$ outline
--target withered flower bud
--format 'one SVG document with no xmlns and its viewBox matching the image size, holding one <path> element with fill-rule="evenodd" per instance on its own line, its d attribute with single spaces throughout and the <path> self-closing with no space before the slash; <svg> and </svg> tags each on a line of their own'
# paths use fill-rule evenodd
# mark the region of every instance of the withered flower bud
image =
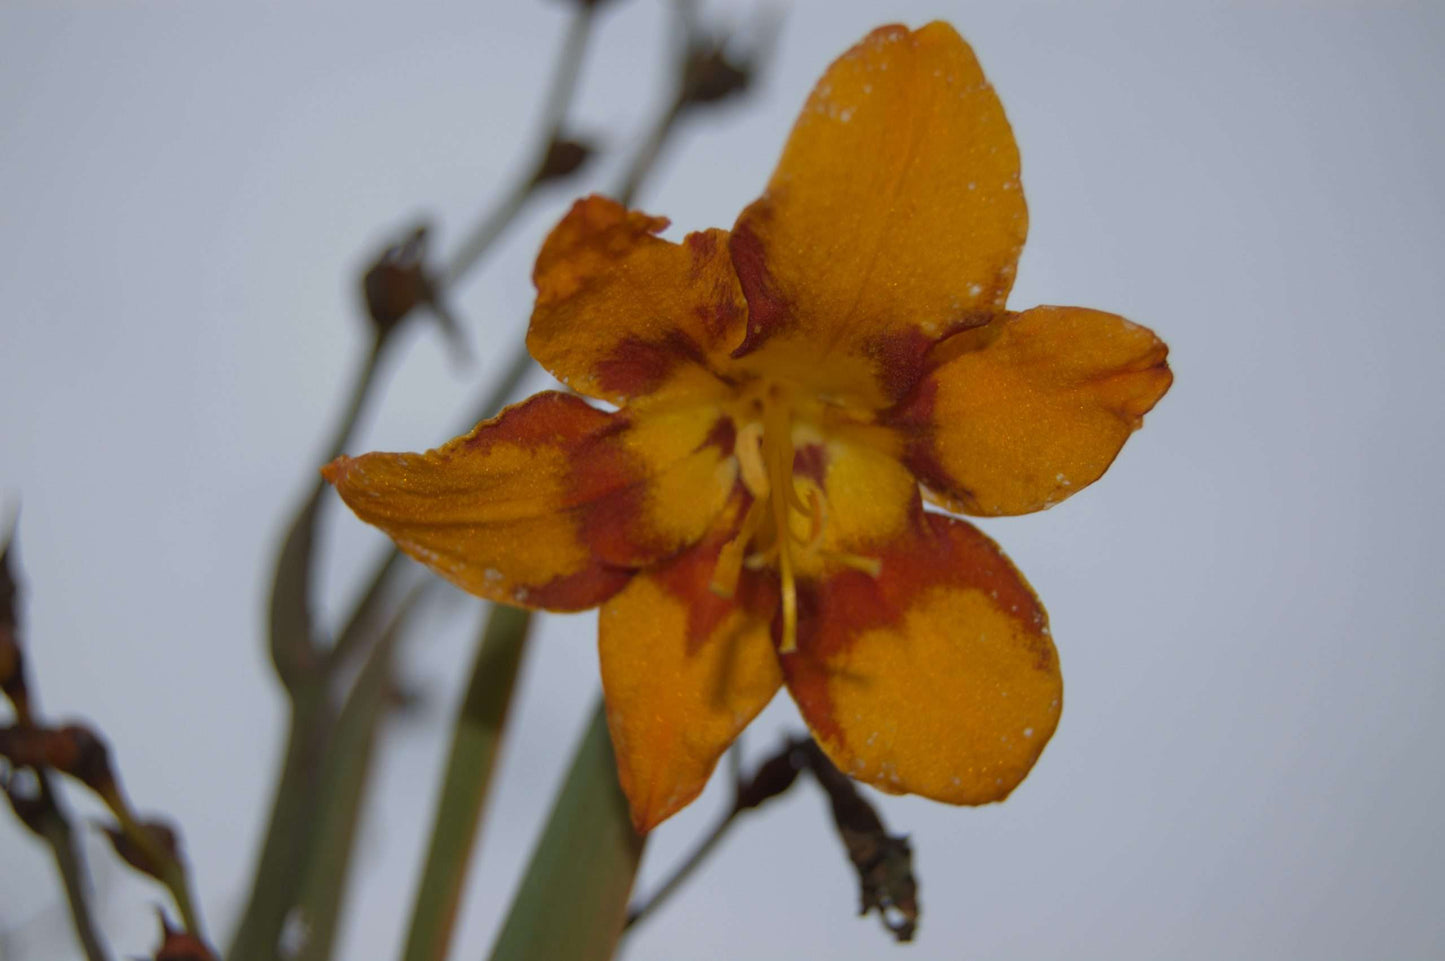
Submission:
<svg viewBox="0 0 1445 961">
<path fill-rule="evenodd" d="M 416 227 L 406 239 L 385 249 L 363 276 L 363 290 L 369 315 L 381 335 L 387 334 L 416 307 L 433 301 L 433 286 L 425 271 L 424 261 L 427 239 L 427 226 Z"/>
<path fill-rule="evenodd" d="M 828 794 L 836 827 L 858 876 L 860 888 L 860 916 L 876 908 L 883 924 L 899 942 L 911 941 L 916 930 L 920 909 L 917 898 L 917 884 L 912 871 L 911 848 L 906 836 L 890 836 L 875 809 L 857 790 L 851 780 L 837 770 L 814 741 L 810 740 L 799 749 L 819 783 Z"/>
<path fill-rule="evenodd" d="M 163 912 L 158 911 L 161 927 L 162 941 L 154 956 L 154 961 L 216 961 L 216 956 L 206 944 L 195 936 L 175 929 L 170 926 Z"/>
<path fill-rule="evenodd" d="M 68 725 L 55 732 L 59 739 L 60 755 L 62 763 L 53 765 L 56 769 L 79 780 L 100 795 L 107 796 L 114 790 L 115 782 L 109 759 L 109 750 L 104 741 L 88 728 L 78 725 Z"/>
<path fill-rule="evenodd" d="M 714 103 L 746 90 L 752 78 L 753 64 L 748 61 L 737 63 L 730 59 L 722 45 L 705 42 L 692 45 L 683 67 L 682 100 L 684 104 Z"/>
<path fill-rule="evenodd" d="M 108 749 L 103 741 L 87 728 L 79 725 L 68 725 L 61 728 L 43 728 L 28 726 L 18 726 L 0 729 L 0 754 L 16 766 L 52 769 L 80 780 L 98 794 L 105 796 L 114 790 L 115 783 L 110 765 Z"/>
<path fill-rule="evenodd" d="M 107 824 L 99 825 L 109 839 L 118 856 L 134 869 L 164 883 L 163 866 L 156 864 L 143 847 L 118 827 Z M 150 836 L 158 847 L 170 855 L 173 860 L 178 860 L 178 838 L 173 828 L 161 821 L 145 821 L 140 825 Z"/>
<path fill-rule="evenodd" d="M 576 172 L 587 162 L 595 151 L 593 146 L 584 140 L 556 137 L 549 144 L 547 152 L 534 177 L 534 183 L 540 184 L 565 178 Z"/>
</svg>

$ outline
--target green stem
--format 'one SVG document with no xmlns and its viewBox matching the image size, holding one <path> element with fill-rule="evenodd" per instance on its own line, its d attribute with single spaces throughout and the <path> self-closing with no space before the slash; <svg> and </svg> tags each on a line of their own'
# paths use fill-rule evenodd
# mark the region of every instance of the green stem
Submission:
<svg viewBox="0 0 1445 961">
<path fill-rule="evenodd" d="M 41 794 L 48 802 L 48 808 L 40 818 L 40 827 L 47 843 L 51 849 L 66 896 L 74 929 L 87 961 L 110 961 L 110 953 L 102 940 L 90 906 L 87 874 L 80 853 L 75 844 L 74 833 L 67 815 L 62 810 L 48 776 L 44 771 L 37 771 Z"/>
<path fill-rule="evenodd" d="M 483 219 L 463 241 L 456 256 L 441 277 L 443 289 L 451 288 L 476 265 L 520 212 L 539 185 L 537 174 L 553 143 L 563 133 L 567 113 L 575 96 L 582 61 L 591 34 L 593 11 L 590 5 L 580 4 L 571 21 L 556 63 L 549 91 L 544 101 L 542 138 L 524 175 L 489 215 Z"/>
<path fill-rule="evenodd" d="M 184 866 L 176 856 L 162 846 L 148 828 L 136 816 L 117 783 L 112 782 L 109 789 L 101 792 L 101 796 L 116 819 L 121 830 L 159 873 L 159 879 L 169 891 L 188 933 L 204 941 L 206 936 L 191 894 L 189 879 Z"/>
<path fill-rule="evenodd" d="M 617 781 L 617 770 L 603 703 L 599 699 L 588 726 L 492 952 L 491 961 L 604 961 L 611 958 L 626 917 L 628 899 L 645 841 L 632 828 L 628 804 Z"/>
<path fill-rule="evenodd" d="M 499 743 L 525 647 L 530 621 L 530 612 L 503 606 L 493 606 L 479 645 L 465 699 L 458 714 L 435 817 L 429 850 L 416 896 L 403 958 L 407 961 L 441 961 L 447 956 L 456 916 L 478 832 Z"/>
<path fill-rule="evenodd" d="M 629 912 L 624 927 L 629 929 L 657 910 L 670 899 L 703 863 L 725 836 L 736 821 L 739 809 L 733 808 L 717 821 L 712 829 L 685 860 L 645 903 Z"/>
<path fill-rule="evenodd" d="M 281 931 L 298 891 L 303 847 L 311 826 L 315 803 L 315 779 L 334 718 L 334 708 L 328 703 L 325 689 L 313 682 L 292 692 L 291 716 L 281 773 L 274 794 L 265 838 L 256 870 L 251 895 L 226 957 L 231 961 L 271 961 L 278 956 Z"/>
<path fill-rule="evenodd" d="M 393 689 L 394 652 L 408 620 L 416 608 L 422 588 L 418 586 L 404 600 L 369 655 L 338 716 L 319 779 L 317 815 L 306 861 L 306 876 L 298 893 L 297 908 L 307 934 L 298 961 L 324 961 L 332 956 L 338 921 L 347 889 L 353 849 L 367 783 L 373 765 L 380 727 Z"/>
</svg>

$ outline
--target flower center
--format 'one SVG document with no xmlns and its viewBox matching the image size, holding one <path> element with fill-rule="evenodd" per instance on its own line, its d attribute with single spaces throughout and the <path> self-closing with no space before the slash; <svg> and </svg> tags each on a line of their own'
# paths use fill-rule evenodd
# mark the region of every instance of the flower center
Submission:
<svg viewBox="0 0 1445 961">
<path fill-rule="evenodd" d="M 775 565 L 780 577 L 783 625 L 780 653 L 789 654 L 797 650 L 797 600 L 796 581 L 800 560 L 829 559 L 877 576 L 881 567 L 879 560 L 821 548 L 827 524 L 827 509 L 820 479 L 808 487 L 806 500 L 799 492 L 794 473 L 793 405 L 785 389 L 774 383 L 753 396 L 747 406 L 748 421 L 736 432 L 735 453 L 743 482 L 753 499 L 735 537 L 720 551 L 710 586 L 716 595 L 732 598 L 743 566 L 752 571 Z"/>
</svg>

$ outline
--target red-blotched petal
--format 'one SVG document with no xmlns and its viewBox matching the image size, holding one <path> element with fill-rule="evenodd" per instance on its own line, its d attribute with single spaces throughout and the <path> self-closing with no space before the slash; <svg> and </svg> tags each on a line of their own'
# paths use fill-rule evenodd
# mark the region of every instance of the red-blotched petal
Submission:
<svg viewBox="0 0 1445 961">
<path fill-rule="evenodd" d="M 732 598 L 724 599 L 710 589 L 718 556 L 737 521 L 737 503 L 709 539 L 640 574 L 601 609 L 599 624 L 602 677 L 621 784 L 629 800 L 636 829 L 646 832 L 693 800 L 702 790 L 722 753 L 779 689 L 781 677 L 768 627 L 779 602 L 775 578 L 744 571 Z"/>
<path fill-rule="evenodd" d="M 799 117 L 766 193 L 740 216 L 731 239 L 733 258 L 750 307 L 747 338 L 738 352 L 749 364 L 797 377 L 823 393 L 869 405 L 897 399 L 913 385 L 929 345 L 950 332 L 982 324 L 1004 305 L 1027 230 L 1027 213 L 1020 185 L 1018 152 L 1004 111 L 969 47 L 948 24 L 932 23 L 913 33 L 901 26 L 880 27 L 835 62 L 821 79 Z"/>
<path fill-rule="evenodd" d="M 533 273 L 538 295 L 527 338 L 528 349 L 541 364 L 574 390 L 621 405 L 668 387 L 668 392 L 720 396 L 720 386 L 708 371 L 725 360 L 743 336 L 747 310 L 728 252 L 726 231 L 712 230 L 688 235 L 680 245 L 653 236 L 667 225 L 667 220 L 631 211 L 606 198 L 594 196 L 579 200 L 546 240 Z"/>
<path fill-rule="evenodd" d="M 1165 345 L 1148 329 L 1111 314 L 1081 308 L 1040 307 L 1020 313 L 1003 315 L 986 327 L 963 333 L 940 345 L 931 361 L 937 365 L 906 400 L 884 418 L 908 438 L 904 460 L 934 497 L 951 510 L 978 515 L 1011 515 L 1040 510 L 1053 505 L 1098 479 L 1172 382 Z"/>
<path fill-rule="evenodd" d="M 467 435 L 425 454 L 376 453 L 335 460 L 323 472 L 358 516 L 389 534 L 404 551 L 471 593 L 501 602 L 553 610 L 578 610 L 598 604 L 622 588 L 637 568 L 704 536 L 734 485 L 731 424 L 710 411 L 671 412 L 669 421 L 634 421 L 626 415 L 602 412 L 569 395 L 547 391 L 510 408 Z"/>
<path fill-rule="evenodd" d="M 887 792 L 916 794 L 954 804 L 979 804 L 1003 799 L 1026 776 L 1056 727 L 1061 708 L 1062 682 L 1044 611 L 1028 585 L 998 548 L 972 525 L 945 516 L 919 512 L 915 526 L 878 554 L 882 569 L 877 577 L 848 569 L 799 587 L 798 653 L 781 658 L 787 684 L 821 746 L 842 771 Z"/>
</svg>

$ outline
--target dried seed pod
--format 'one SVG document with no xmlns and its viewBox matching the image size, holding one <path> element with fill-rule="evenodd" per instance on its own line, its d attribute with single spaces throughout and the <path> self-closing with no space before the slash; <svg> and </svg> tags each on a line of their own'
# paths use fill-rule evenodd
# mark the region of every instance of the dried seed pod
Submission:
<svg viewBox="0 0 1445 961">
<path fill-rule="evenodd" d="M 547 152 L 534 176 L 534 183 L 539 184 L 566 178 L 577 171 L 588 161 L 595 151 L 594 147 L 585 140 L 559 137 L 553 139 L 548 146 Z"/>
<path fill-rule="evenodd" d="M 164 883 L 163 866 L 156 864 L 144 847 L 118 827 L 110 824 L 99 824 L 109 839 L 118 856 L 134 869 Z M 141 823 L 141 827 L 149 834 L 159 849 L 167 853 L 172 860 L 178 860 L 178 839 L 175 831 L 168 823 L 152 820 Z"/>
<path fill-rule="evenodd" d="M 917 883 L 912 871 L 911 850 L 907 837 L 888 834 L 881 818 L 871 804 L 859 793 L 851 780 L 838 771 L 814 741 L 809 740 L 800 749 L 814 775 L 829 797 L 836 828 L 858 876 L 860 888 L 860 916 L 876 908 L 883 924 L 899 942 L 912 941 L 921 911 L 917 897 Z"/>
</svg>

